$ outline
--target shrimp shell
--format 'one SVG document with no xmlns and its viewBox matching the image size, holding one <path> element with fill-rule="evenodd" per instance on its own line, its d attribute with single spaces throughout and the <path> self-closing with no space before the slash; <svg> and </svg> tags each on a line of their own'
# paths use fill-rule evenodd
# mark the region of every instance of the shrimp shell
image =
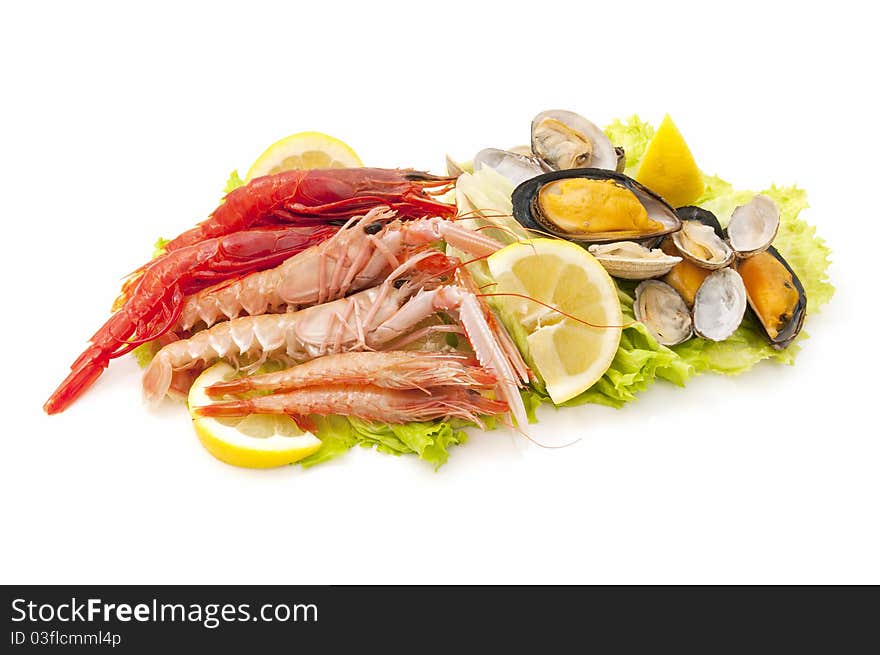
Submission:
<svg viewBox="0 0 880 655">
<path fill-rule="evenodd" d="M 177 331 L 185 331 L 200 323 L 210 326 L 221 320 L 235 318 L 243 314 L 255 315 L 284 310 L 290 311 L 334 300 L 353 292 L 378 284 L 415 249 L 445 239 L 468 253 L 479 256 L 490 254 L 503 247 L 496 240 L 463 226 L 441 218 L 418 219 L 405 222 L 394 220 L 396 214 L 385 207 L 377 207 L 362 217 L 354 219 L 331 238 L 294 256 L 275 268 L 252 274 L 234 282 L 207 289 L 187 299 L 183 308 Z"/>
<path fill-rule="evenodd" d="M 254 390 L 280 392 L 311 386 L 333 384 L 360 385 L 373 385 L 385 388 L 408 389 L 425 389 L 429 387 L 454 386 L 473 388 L 493 385 L 497 381 L 494 376 L 480 368 L 476 359 L 462 354 L 415 351 L 389 351 L 385 352 L 352 352 L 329 355 L 277 372 L 241 378 L 215 384 L 206 389 L 209 396 L 218 397 L 228 394 L 238 394 Z"/>
<path fill-rule="evenodd" d="M 326 385 L 301 389 L 244 400 L 238 400 L 199 407 L 195 411 L 202 416 L 219 417 L 241 416 L 254 413 L 265 414 L 286 414 L 296 416 L 319 415 L 342 415 L 394 424 L 398 424 L 447 418 L 460 418 L 484 427 L 479 415 L 494 415 L 507 412 L 507 402 L 486 398 L 474 390 L 447 387 L 432 389 L 430 394 L 420 390 L 401 390 L 367 386 L 343 387 Z"/>
<path fill-rule="evenodd" d="M 327 354 L 366 347 L 364 329 L 359 317 L 371 313 L 380 324 L 392 317 L 404 301 L 413 293 L 406 285 L 400 289 L 382 285 L 336 301 L 316 306 L 297 312 L 242 317 L 220 323 L 189 338 L 173 342 L 163 347 L 154 357 L 143 378 L 144 394 L 149 403 L 160 400 L 171 387 L 173 373 L 201 365 L 207 366 L 221 359 L 237 360 L 240 356 L 251 355 L 262 361 L 269 357 L 281 356 L 292 361 L 303 361 Z"/>
</svg>

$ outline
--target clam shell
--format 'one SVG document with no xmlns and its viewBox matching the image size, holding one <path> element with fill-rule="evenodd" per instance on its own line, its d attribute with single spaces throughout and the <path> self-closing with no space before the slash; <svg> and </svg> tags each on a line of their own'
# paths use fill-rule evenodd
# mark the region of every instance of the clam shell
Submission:
<svg viewBox="0 0 880 655">
<path fill-rule="evenodd" d="M 474 158 L 473 164 L 475 172 L 484 167 L 491 168 L 511 181 L 514 185 L 518 185 L 524 181 L 543 173 L 544 171 L 539 162 L 533 157 L 493 148 L 480 150 Z"/>
<path fill-rule="evenodd" d="M 696 220 L 683 220 L 681 229 L 672 235 L 672 240 L 682 256 L 700 267 L 712 270 L 720 269 L 729 265 L 735 259 L 735 254 L 732 248 L 718 235 L 713 227 Z"/>
<path fill-rule="evenodd" d="M 693 322 L 691 314 L 684 300 L 671 286 L 656 280 L 645 280 L 636 287 L 633 309 L 635 317 L 648 329 L 659 343 L 666 346 L 673 346 L 688 340 L 693 334 Z"/>
<path fill-rule="evenodd" d="M 509 152 L 526 156 L 530 157 L 534 156 L 530 145 L 518 145 L 505 149 Z"/>
<path fill-rule="evenodd" d="M 593 168 L 581 168 L 550 172 L 527 180 L 514 189 L 512 196 L 513 213 L 516 220 L 527 228 L 547 232 L 574 242 L 583 244 L 616 242 L 625 239 L 649 239 L 668 234 L 680 229 L 681 222 L 674 210 L 658 195 L 626 175 L 609 170 Z M 645 208 L 649 218 L 662 224 L 663 228 L 652 233 L 635 235 L 616 232 L 592 233 L 573 233 L 562 230 L 542 215 L 537 203 L 538 195 L 543 186 L 557 180 L 577 177 L 598 180 L 610 180 L 632 192 Z"/>
<path fill-rule="evenodd" d="M 548 110 L 539 114 L 533 119 L 531 127 L 531 150 L 537 158 L 552 170 L 559 170 L 575 168 L 599 168 L 616 170 L 619 162 L 618 154 L 608 138 L 599 127 L 585 118 L 573 112 L 562 110 Z"/>
<path fill-rule="evenodd" d="M 763 195 L 756 195 L 750 202 L 734 209 L 727 227 L 727 236 L 731 247 L 739 257 L 746 258 L 767 250 L 776 236 L 780 222 L 780 215 L 779 208 L 773 200 Z"/>
<path fill-rule="evenodd" d="M 678 263 L 683 260 L 679 257 L 668 255 L 659 249 L 650 249 L 631 240 L 611 243 L 590 245 L 588 249 L 607 271 L 611 275 L 618 278 L 634 280 L 642 280 L 661 276 L 666 274 Z"/>
<path fill-rule="evenodd" d="M 706 278 L 698 290 L 695 298 L 693 314 L 694 331 L 701 337 L 714 341 L 722 341 L 730 337 L 741 324 L 747 305 L 747 296 L 742 277 L 733 268 L 723 268 L 715 271 Z"/>
</svg>

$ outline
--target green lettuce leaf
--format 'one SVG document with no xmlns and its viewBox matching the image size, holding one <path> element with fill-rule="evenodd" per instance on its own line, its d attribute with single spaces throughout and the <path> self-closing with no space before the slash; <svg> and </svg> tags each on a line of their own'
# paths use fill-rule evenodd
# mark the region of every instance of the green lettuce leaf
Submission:
<svg viewBox="0 0 880 655">
<path fill-rule="evenodd" d="M 224 188 L 224 196 L 239 187 L 244 186 L 245 182 L 241 179 L 239 174 L 237 170 L 233 170 L 230 174 Z"/>
<path fill-rule="evenodd" d="M 774 244 L 801 280 L 808 298 L 808 313 L 815 311 L 830 300 L 834 290 L 827 278 L 830 250 L 824 240 L 817 236 L 815 228 L 799 218 L 800 212 L 808 206 L 805 191 L 794 186 L 778 187 L 774 185 L 761 192 L 774 200 L 780 208 L 781 222 Z M 809 337 L 803 331 L 796 341 L 783 351 L 776 351 L 767 342 L 757 322 L 751 315 L 747 315 L 741 327 L 728 339 L 722 342 L 713 342 L 697 338 L 671 348 L 693 372 L 710 371 L 727 374 L 738 374 L 750 369 L 759 362 L 767 359 L 792 365 L 802 341 Z M 635 115 L 624 121 L 616 120 L 604 129 L 613 144 L 623 146 L 627 154 L 627 174 L 632 175 L 636 170 L 655 130 Z M 734 189 L 733 185 L 717 176 L 704 175 L 705 189 L 703 196 L 695 204 L 712 211 L 723 225 L 727 224 L 734 209 L 754 198 L 755 191 Z M 656 376 L 664 377 L 661 368 Z"/>
<path fill-rule="evenodd" d="M 808 206 L 805 191 L 794 186 L 779 187 L 773 186 L 761 192 L 775 201 L 781 210 L 780 226 L 773 245 L 787 261 L 803 284 L 807 297 L 807 313 L 816 311 L 831 299 L 835 289 L 828 280 L 827 271 L 831 251 L 823 239 L 817 236 L 815 228 L 799 218 L 800 212 Z M 714 342 L 695 338 L 672 348 L 680 357 L 698 371 L 710 371 L 727 374 L 738 374 L 748 370 L 761 361 L 770 360 L 785 364 L 793 364 L 800 349 L 800 343 L 808 338 L 807 332 L 802 332 L 795 341 L 784 350 L 778 351 L 770 346 L 755 318 L 749 313 L 735 333 L 724 342 Z M 715 176 L 705 176 L 706 192 L 697 204 L 715 213 L 722 225 L 726 225 L 734 209 L 752 199 L 756 192 L 735 190 L 732 185 Z"/>
<path fill-rule="evenodd" d="M 807 296 L 808 312 L 818 310 L 831 300 L 835 290 L 829 279 L 827 270 L 830 264 L 831 251 L 824 239 L 816 235 L 816 228 L 799 218 L 800 211 L 808 207 L 805 191 L 794 186 L 782 187 L 773 186 L 761 192 L 774 200 L 780 208 L 782 217 L 779 230 L 773 243 L 775 248 L 781 253 L 797 275 L 804 287 Z"/>
<path fill-rule="evenodd" d="M 788 364 L 793 363 L 801 341 L 809 337 L 804 333 L 784 351 L 776 351 L 768 343 L 754 317 L 747 316 L 742 325 L 728 340 L 718 343 L 696 338 L 671 349 L 660 345 L 640 323 L 633 323 L 624 330 L 619 348 L 610 368 L 595 385 L 563 405 L 595 403 L 619 407 L 632 400 L 659 377 L 683 386 L 694 374 L 706 371 L 728 374 L 742 373 L 766 358 Z M 830 250 L 822 239 L 816 236 L 814 228 L 798 217 L 807 204 L 805 191 L 796 187 L 772 187 L 762 192 L 772 198 L 781 208 L 781 224 L 774 245 L 787 260 L 802 282 L 808 297 L 808 311 L 814 311 L 830 299 L 834 289 L 827 278 Z M 626 174 L 635 174 L 655 129 L 636 115 L 624 120 L 616 120 L 604 129 L 614 145 L 624 147 L 627 155 Z M 736 207 L 749 201 L 756 192 L 736 189 L 731 184 L 716 176 L 705 176 L 705 194 L 696 204 L 711 210 L 724 225 Z M 492 205 L 502 211 L 506 207 L 496 199 L 503 188 L 487 176 L 471 176 L 466 183 L 480 187 L 473 194 L 483 198 L 493 198 Z M 525 330 L 494 305 L 515 342 L 530 364 Z M 618 281 L 622 312 L 632 321 L 632 284 Z M 541 381 L 537 380 L 528 394 L 530 400 L 550 402 Z"/>
<path fill-rule="evenodd" d="M 159 236 L 153 246 L 153 250 L 151 258 L 154 259 L 165 254 L 166 252 L 166 245 L 172 240 Z"/>
<path fill-rule="evenodd" d="M 623 331 L 617 353 L 609 368 L 598 382 L 584 392 L 559 406 L 573 406 L 592 403 L 620 408 L 627 402 L 637 399 L 637 394 L 648 388 L 658 376 L 682 387 L 696 372 L 695 368 L 672 350 L 658 343 L 643 325 L 635 321 L 632 310 L 633 302 L 632 289 L 635 285 L 625 285 L 625 288 L 619 288 L 618 293 L 624 318 L 629 324 Z M 545 402 L 552 402 L 541 385 L 533 385 L 533 395 Z"/>
<path fill-rule="evenodd" d="M 622 312 L 633 324 L 624 329 L 620 346 L 611 367 L 594 386 L 564 404 L 568 406 L 586 403 L 596 403 L 618 407 L 635 398 L 637 393 L 644 390 L 659 376 L 681 385 L 694 373 L 692 367 L 678 358 L 674 352 L 658 343 L 642 325 L 634 322 L 632 311 L 632 284 L 627 292 L 620 290 Z M 513 186 L 507 179 L 490 169 L 484 168 L 473 174 L 462 174 L 456 186 L 475 204 L 505 218 L 493 219 L 508 228 L 512 209 L 510 198 Z M 489 303 L 497 314 L 535 375 L 531 391 L 523 396 L 527 402 L 551 402 L 530 355 L 526 332 L 517 319 L 505 313 L 501 300 L 490 297 Z M 650 125 L 633 116 L 625 123 L 617 121 L 606 129 L 615 145 L 622 145 L 636 153 L 635 161 L 637 165 L 654 131 Z M 486 287 L 494 282 L 483 261 L 469 265 L 469 271 L 479 286 Z M 523 235 L 503 232 L 494 236 L 507 243 Z M 449 254 L 464 256 L 454 251 Z"/>
<path fill-rule="evenodd" d="M 655 131 L 652 125 L 640 119 L 636 114 L 623 121 L 619 119 L 606 126 L 604 131 L 614 146 L 624 147 L 626 158 L 625 174 L 634 177 L 648 144 L 653 136 Z"/>
<path fill-rule="evenodd" d="M 563 404 L 567 406 L 589 403 L 595 403 L 619 407 L 628 402 L 636 399 L 636 394 L 645 390 L 659 376 L 682 387 L 696 371 L 671 350 L 659 343 L 642 324 L 635 321 L 632 308 L 634 296 L 620 288 L 619 295 L 623 317 L 631 324 L 623 330 L 619 348 L 611 365 L 602 378 L 587 391 Z"/>
<path fill-rule="evenodd" d="M 630 322 L 623 332 L 618 351 L 609 369 L 593 387 L 562 405 L 567 406 L 594 403 L 617 407 L 633 400 L 659 377 L 682 387 L 694 375 L 706 371 L 730 374 L 740 373 L 766 359 L 792 364 L 806 333 L 784 351 L 776 351 L 770 347 L 755 319 L 748 315 L 742 325 L 727 341 L 716 343 L 696 338 L 671 349 L 658 344 L 643 325 L 634 321 L 632 310 L 634 284 L 617 281 L 622 313 Z M 393 455 L 415 454 L 437 469 L 447 461 L 451 447 L 465 443 L 467 423 L 456 420 L 398 425 L 379 424 L 348 417 L 315 417 L 316 434 L 322 441 L 321 449 L 298 463 L 310 467 L 336 458 L 358 445 Z M 834 291 L 827 277 L 830 249 L 811 226 L 798 217 L 807 206 L 806 193 L 798 187 L 772 187 L 762 192 L 777 201 L 781 211 L 781 225 L 774 243 L 799 277 L 807 292 L 809 311 L 814 311 L 829 301 Z M 510 182 L 485 168 L 474 174 L 465 174 L 459 180 L 459 186 L 477 206 L 500 214 L 510 214 Z M 655 129 L 636 115 L 624 120 L 617 120 L 604 129 L 614 145 L 626 148 L 628 175 L 634 175 Z M 705 176 L 706 190 L 697 204 L 714 212 L 725 225 L 735 207 L 749 201 L 755 192 L 734 189 L 731 184 L 716 176 Z M 521 392 L 530 421 L 534 422 L 537 406 L 551 402 L 538 378 L 533 385 Z M 489 299 L 528 363 L 530 358 L 524 328 L 506 316 L 494 299 Z M 480 286 L 493 283 L 484 262 L 470 264 L 469 269 Z M 501 218 L 507 229 L 494 236 L 506 242 L 516 239 L 519 226 Z M 143 367 L 155 352 L 153 344 L 146 344 L 133 351 Z M 232 171 L 225 189 L 227 194 L 244 183 L 236 171 Z M 486 419 L 487 429 L 496 428 L 497 420 Z M 156 245 L 158 251 L 165 246 L 161 239 Z"/>
<path fill-rule="evenodd" d="M 356 445 L 375 449 L 380 452 L 394 455 L 415 454 L 432 465 L 436 470 L 448 460 L 450 447 L 465 443 L 467 436 L 456 421 L 440 421 L 395 425 L 375 423 L 351 417 L 331 416 L 316 419 L 316 435 L 323 442 L 320 449 L 298 463 L 307 468 L 328 461 L 343 454 Z"/>
<path fill-rule="evenodd" d="M 144 369 L 148 367 L 150 363 L 161 347 L 158 340 L 147 342 L 135 347 L 131 352 L 140 368 Z"/>
</svg>

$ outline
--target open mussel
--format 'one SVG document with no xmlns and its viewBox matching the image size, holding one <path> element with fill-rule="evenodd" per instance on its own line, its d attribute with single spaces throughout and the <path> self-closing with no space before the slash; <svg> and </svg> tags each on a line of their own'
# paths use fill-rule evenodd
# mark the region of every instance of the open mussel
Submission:
<svg viewBox="0 0 880 655">
<path fill-rule="evenodd" d="M 774 239 L 778 230 L 780 222 L 780 214 L 779 209 L 775 202 L 766 196 L 758 194 L 750 202 L 736 208 L 733 212 L 727 227 L 727 235 L 730 246 L 740 258 L 747 258 L 767 250 Z"/>
<path fill-rule="evenodd" d="M 632 241 L 621 241 L 611 243 L 590 245 L 588 250 L 612 276 L 623 279 L 642 280 L 659 277 L 668 273 L 674 266 L 682 261 L 681 257 L 669 255 L 659 249 L 651 249 Z"/>
<path fill-rule="evenodd" d="M 577 168 L 598 168 L 617 170 L 624 153 L 615 149 L 608 138 L 599 127 L 576 113 L 563 110 L 549 110 L 539 114 L 533 119 L 531 129 L 531 149 L 535 156 L 551 170 L 559 170 Z"/>
<path fill-rule="evenodd" d="M 582 244 L 647 239 L 675 232 L 682 224 L 674 210 L 661 197 L 629 177 L 613 171 L 593 168 L 581 168 L 547 173 L 525 181 L 512 192 L 513 216 L 526 228 L 544 231 Z"/>
<path fill-rule="evenodd" d="M 633 308 L 635 318 L 644 325 L 660 344 L 667 346 L 677 345 L 689 339 L 693 333 L 693 324 L 690 311 L 681 296 L 670 286 L 657 280 L 645 280 L 636 287 Z"/>
<path fill-rule="evenodd" d="M 799 333 L 806 315 L 807 298 L 803 286 L 789 265 L 776 249 L 771 246 L 765 251 L 742 260 L 737 265 L 737 269 L 743 280 L 747 294 L 749 304 L 762 327 L 771 345 L 777 349 L 783 349 L 790 344 Z"/>
</svg>

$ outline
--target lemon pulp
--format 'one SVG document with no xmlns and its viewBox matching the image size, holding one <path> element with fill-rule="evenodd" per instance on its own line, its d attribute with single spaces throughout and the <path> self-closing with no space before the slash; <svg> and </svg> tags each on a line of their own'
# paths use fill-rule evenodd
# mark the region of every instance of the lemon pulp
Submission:
<svg viewBox="0 0 880 655">
<path fill-rule="evenodd" d="M 249 468 L 268 468 L 291 464 L 317 451 L 321 445 L 321 441 L 310 433 L 303 433 L 289 416 L 263 415 L 254 414 L 239 418 L 214 418 L 197 415 L 193 410 L 197 407 L 211 404 L 216 401 L 207 395 L 204 389 L 214 383 L 230 379 L 235 372 L 232 366 L 221 361 L 205 370 L 192 385 L 188 397 L 188 405 L 193 421 L 193 425 L 200 442 L 213 456 L 231 465 Z"/>
<path fill-rule="evenodd" d="M 285 170 L 327 168 L 359 167 L 363 165 L 360 159 L 353 149 L 341 140 L 320 132 L 302 132 L 285 137 L 275 142 L 260 155 L 248 171 L 245 182 L 264 175 L 274 174 Z"/>
<path fill-rule="evenodd" d="M 636 175 L 637 180 L 660 195 L 673 207 L 680 207 L 694 203 L 701 197 L 705 189 L 703 177 L 686 142 L 670 117 L 666 115 L 649 143 Z"/>
<path fill-rule="evenodd" d="M 598 261 L 584 249 L 567 241 L 548 239 L 535 239 L 512 244 L 488 257 L 488 266 L 497 284 L 495 289 L 508 316 L 520 323 L 528 335 L 526 339 L 530 359 L 544 381 L 550 398 L 558 404 L 570 399 L 586 390 L 601 378 L 610 365 L 617 351 L 622 331 L 622 318 L 616 285 Z M 507 298 L 502 294 L 517 294 Z"/>
</svg>

